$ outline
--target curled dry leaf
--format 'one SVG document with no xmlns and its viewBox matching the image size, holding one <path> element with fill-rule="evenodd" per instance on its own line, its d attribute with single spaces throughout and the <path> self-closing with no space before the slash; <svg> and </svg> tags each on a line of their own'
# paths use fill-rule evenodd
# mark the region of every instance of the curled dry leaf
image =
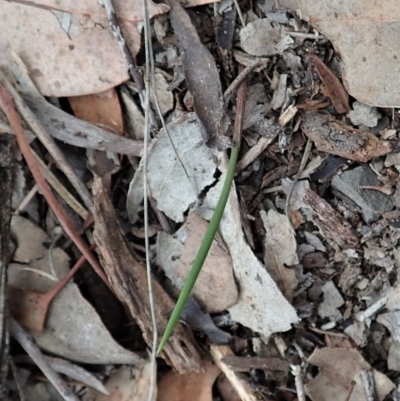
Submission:
<svg viewBox="0 0 400 401">
<path fill-rule="evenodd" d="M 382 156 L 394 151 L 397 145 L 392 142 L 384 141 L 367 132 L 359 130 L 338 121 L 327 115 L 324 115 L 313 112 L 306 112 L 302 125 L 302 129 L 305 135 L 311 139 L 319 150 L 360 162 L 364 163 L 376 157 Z"/>
<path fill-rule="evenodd" d="M 364 103 L 381 107 L 400 107 L 400 93 L 397 87 L 393 82 L 397 82 L 400 75 L 400 64 L 398 58 L 400 51 L 400 44 L 397 39 L 400 34 L 400 26 L 393 22 L 400 20 L 400 11 L 397 0 L 387 0 L 379 2 L 366 2 L 362 0 L 354 0 L 345 4 L 340 0 L 322 0 L 317 2 L 313 0 L 278 0 L 279 5 L 301 13 L 302 17 L 306 19 L 330 40 L 341 58 L 341 65 L 343 81 L 348 93 Z"/>
<path fill-rule="evenodd" d="M 297 246 L 295 237 L 295 233 L 286 216 L 271 209 L 268 214 L 263 211 L 260 214 L 266 232 L 264 240 L 264 262 L 267 270 L 290 303 L 293 298 L 293 291 L 297 286 L 298 282 L 296 278 L 295 271 L 284 267 L 295 265 L 299 263 L 296 250 Z M 286 252 L 281 252 L 283 248 Z"/>
<path fill-rule="evenodd" d="M 224 136 L 223 127 L 224 110 L 221 85 L 218 70 L 214 58 L 206 47 L 202 44 L 195 28 L 191 21 L 189 16 L 177 0 L 168 0 L 171 6 L 170 17 L 172 26 L 178 39 L 179 46 L 182 54 L 182 60 L 185 76 L 189 91 L 193 97 L 193 105 L 197 115 L 202 124 L 202 130 L 204 142 L 211 147 L 216 147 L 220 150 L 228 149 L 232 144 L 229 138 Z"/>
<path fill-rule="evenodd" d="M 360 374 L 362 370 L 372 370 L 371 366 L 367 363 L 356 349 L 342 349 L 324 348 L 322 349 L 316 349 L 313 354 L 309 357 L 308 362 L 312 365 L 319 367 L 320 373 L 306 385 L 310 398 L 314 401 L 346 400 L 353 381 L 355 382 L 354 388 L 350 400 L 353 401 L 365 401 L 365 393 L 360 378 Z M 373 369 L 373 376 L 375 380 L 375 387 L 377 396 L 377 400 L 382 401 L 388 393 L 394 389 L 395 385 L 383 374 Z"/>
<path fill-rule="evenodd" d="M 180 400 L 203 401 L 213 401 L 212 390 L 213 384 L 220 373 L 221 373 L 219 368 L 209 362 L 203 362 L 202 367 L 204 372 L 198 373 L 194 373 L 180 374 L 176 372 L 171 372 L 165 375 L 158 384 L 158 392 L 157 401 L 176 401 Z"/>
<path fill-rule="evenodd" d="M 340 81 L 333 73 L 323 62 L 321 59 L 316 56 L 312 56 L 311 61 L 317 72 L 324 86 L 323 92 L 330 98 L 336 110 L 340 114 L 344 114 L 349 113 L 350 109 L 349 102 L 349 98 L 348 94 Z"/>
<path fill-rule="evenodd" d="M 2 22 L 2 34 L 0 38 L 0 51 L 3 56 L 0 65 L 8 65 L 10 61 L 10 50 L 15 51 L 24 59 L 33 78 L 41 93 L 47 96 L 73 96 L 101 92 L 129 79 L 127 65 L 116 40 L 109 28 L 106 12 L 99 2 L 91 0 L 72 2 L 68 0 L 39 0 L 28 4 L 24 2 L 0 2 L 0 18 Z M 134 56 L 140 50 L 140 34 L 134 22 L 142 20 L 142 4 L 135 0 L 115 1 L 115 8 L 128 46 Z M 149 0 L 149 11 L 151 16 L 166 12 L 170 8 L 164 4 L 155 4 Z"/>
</svg>

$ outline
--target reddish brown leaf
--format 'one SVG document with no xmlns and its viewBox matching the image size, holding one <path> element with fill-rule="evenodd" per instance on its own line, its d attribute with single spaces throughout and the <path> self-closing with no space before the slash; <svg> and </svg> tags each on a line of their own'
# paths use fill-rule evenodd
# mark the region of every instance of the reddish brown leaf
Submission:
<svg viewBox="0 0 400 401">
<path fill-rule="evenodd" d="M 321 59 L 315 56 L 311 58 L 312 63 L 316 70 L 324 86 L 323 93 L 331 99 L 332 103 L 336 110 L 340 114 L 346 114 L 350 111 L 349 102 L 349 97 L 347 92 L 340 81 L 327 66 L 323 63 Z"/>
</svg>

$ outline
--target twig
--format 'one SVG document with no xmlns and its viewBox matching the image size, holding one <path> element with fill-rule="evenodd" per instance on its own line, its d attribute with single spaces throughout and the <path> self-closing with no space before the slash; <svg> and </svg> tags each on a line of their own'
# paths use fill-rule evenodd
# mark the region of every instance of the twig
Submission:
<svg viewBox="0 0 400 401">
<path fill-rule="evenodd" d="M 224 102 L 226 103 L 229 99 L 230 97 L 233 93 L 238 87 L 241 83 L 252 71 L 258 67 L 267 65 L 268 61 L 263 61 L 258 59 L 248 66 L 242 71 L 241 71 L 238 75 L 229 86 L 224 93 L 223 98 Z"/>
<path fill-rule="evenodd" d="M 137 91 L 141 97 L 144 89 L 142 76 L 134 60 L 123 36 L 122 31 L 119 25 L 117 17 L 111 0 L 103 0 L 103 3 L 106 10 L 107 15 L 110 28 L 113 34 L 117 41 L 121 51 L 128 65 L 129 72 L 133 80 L 137 86 Z"/>
<path fill-rule="evenodd" d="M 11 318 L 10 321 L 10 332 L 12 336 L 22 347 L 37 365 L 63 398 L 66 401 L 79 401 L 78 397 L 72 392 L 64 381 L 50 366 L 35 343 L 33 338 L 29 335 L 15 319 Z"/>
<path fill-rule="evenodd" d="M 244 18 L 239 5 L 238 2 L 238 0 L 234 0 L 234 3 L 237 10 L 238 15 L 242 25 L 242 27 L 245 27 L 246 25 Z"/>
<path fill-rule="evenodd" d="M 109 286 L 107 278 L 100 265 L 74 227 L 62 207 L 56 199 L 40 171 L 26 138 L 20 122 L 19 116 L 14 107 L 13 101 L 7 89 L 0 82 L 0 107 L 5 113 L 16 138 L 21 151 L 31 172 L 49 205 L 52 209 L 57 217 L 61 225 L 68 236 L 73 239 L 75 244 L 105 283 Z"/>
<path fill-rule="evenodd" d="M 150 83 L 149 74 L 154 72 L 151 69 L 152 58 L 151 33 L 150 35 L 149 13 L 147 0 L 143 0 L 143 11 L 145 43 L 146 69 L 144 106 L 145 116 L 144 151 L 142 160 L 143 166 L 144 224 L 145 248 L 145 253 L 146 267 L 150 309 L 153 335 L 151 350 L 151 370 L 149 387 L 148 401 L 153 401 L 155 396 L 156 376 L 157 372 L 156 367 L 156 358 L 158 337 L 157 322 L 156 320 L 152 282 L 150 260 L 150 251 L 148 231 L 148 180 L 147 174 L 148 154 L 148 141 L 150 134 L 150 116 L 149 112 L 150 106 L 149 102 L 150 92 Z M 155 94 L 156 90 L 154 83 L 154 75 L 153 77 L 153 89 Z"/>
<path fill-rule="evenodd" d="M 238 90 L 237 101 L 237 109 L 234 130 L 234 137 L 235 145 L 232 150 L 230 158 L 229 164 L 224 183 L 218 202 L 208 227 L 193 264 L 173 312 L 169 320 L 157 351 L 158 355 L 161 352 L 172 333 L 180 317 L 207 256 L 212 243 L 219 226 L 231 189 L 234 177 L 241 139 L 244 115 L 246 88 L 246 83 L 244 80 Z"/>
<path fill-rule="evenodd" d="M 93 202 L 89 190 L 77 175 L 65 157 L 56 144 L 54 140 L 42 126 L 30 109 L 26 106 L 24 101 L 18 92 L 8 80 L 4 74 L 0 71 L 0 80 L 14 100 L 15 105 L 20 113 L 32 130 L 34 132 L 53 158 L 55 162 L 60 169 L 67 177 L 84 202 L 87 208 L 91 211 L 93 211 Z M 10 120 L 9 123 L 14 132 L 14 128 Z M 21 126 L 21 135 L 25 136 Z"/>
<path fill-rule="evenodd" d="M 363 322 L 377 312 L 383 307 L 384 307 L 387 301 L 388 298 L 389 297 L 385 296 L 379 299 L 364 311 L 354 313 L 354 319 L 360 322 Z"/>
<path fill-rule="evenodd" d="M 16 368 L 13 358 L 10 355 L 9 360 L 9 364 L 11 368 L 12 375 L 13 375 L 16 386 L 18 392 L 19 398 L 20 401 L 26 401 L 26 398 L 23 389 L 20 376 Z"/>
<path fill-rule="evenodd" d="M 285 211 L 285 213 L 291 226 L 293 227 L 290 217 L 289 211 L 290 207 L 290 202 L 293 191 L 297 183 L 298 182 L 305 167 L 311 150 L 312 145 L 312 141 L 308 138 L 306 145 L 301 162 L 298 172 L 294 180 L 289 193 L 286 200 Z"/>
<path fill-rule="evenodd" d="M 375 383 L 373 374 L 372 370 L 366 370 L 364 369 L 360 371 L 360 381 L 364 391 L 366 401 L 377 401 L 376 393 L 375 388 Z"/>
<path fill-rule="evenodd" d="M 291 365 L 291 372 L 295 379 L 295 384 L 298 401 L 306 401 L 302 376 L 302 370 L 300 366 L 298 365 Z"/>
</svg>

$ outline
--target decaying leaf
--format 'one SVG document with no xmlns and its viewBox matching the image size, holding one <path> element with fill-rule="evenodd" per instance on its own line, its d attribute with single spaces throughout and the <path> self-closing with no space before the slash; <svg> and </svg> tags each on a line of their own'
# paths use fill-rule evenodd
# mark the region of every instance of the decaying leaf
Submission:
<svg viewBox="0 0 400 401">
<path fill-rule="evenodd" d="M 267 215 L 263 210 L 260 214 L 266 232 L 264 240 L 264 262 L 268 271 L 289 302 L 293 299 L 293 292 L 298 283 L 294 270 L 291 270 L 285 267 L 295 265 L 299 263 L 296 250 L 297 246 L 295 237 L 295 233 L 286 216 L 270 209 Z M 282 252 L 283 248 L 286 251 Z"/>
<path fill-rule="evenodd" d="M 394 151 L 396 147 L 395 143 L 381 140 L 372 134 L 354 128 L 338 121 L 327 115 L 324 115 L 313 112 L 307 112 L 304 117 L 302 128 L 303 132 L 313 141 L 319 150 L 360 162 L 367 162 L 376 157 L 382 156 Z"/>
<path fill-rule="evenodd" d="M 141 366 L 121 366 L 106 383 L 105 386 L 108 391 L 109 395 L 99 394 L 94 401 L 148 401 L 148 395 L 150 391 L 150 385 L 151 381 L 150 378 L 153 373 L 152 370 L 153 364 L 149 362 Z M 154 396 L 156 396 L 157 391 L 154 391 Z"/>
<path fill-rule="evenodd" d="M 276 47 L 277 44 L 281 38 L 281 35 L 279 26 L 274 26 L 269 18 L 264 18 L 249 23 L 241 29 L 240 34 L 241 45 L 244 51 L 245 51 L 249 54 L 256 56 L 271 56 L 279 53 Z"/>
<path fill-rule="evenodd" d="M 182 61 L 184 69 L 186 81 L 190 92 L 193 97 L 193 105 L 197 115 L 202 125 L 202 130 L 204 142 L 211 147 L 215 147 L 220 150 L 228 149 L 232 144 L 229 138 L 224 136 L 223 127 L 224 110 L 223 105 L 222 90 L 218 70 L 214 59 L 209 51 L 201 42 L 196 30 L 191 21 L 189 16 L 177 0 L 168 0 L 171 6 L 170 17 L 172 26 L 178 39 L 179 46 L 182 54 Z"/>
<path fill-rule="evenodd" d="M 146 269 L 133 256 L 126 239 L 121 230 L 115 210 L 100 178 L 95 178 L 92 185 L 94 208 L 95 229 L 93 234 L 102 264 L 116 295 L 127 307 L 131 315 L 137 322 L 142 331 L 144 340 L 151 346 L 152 342 L 152 328 Z M 180 373 L 184 373 L 195 370 L 199 370 L 199 357 L 193 337 L 189 329 L 182 324 L 178 324 L 166 346 L 162 355 L 170 365 Z M 165 329 L 168 317 L 174 306 L 173 301 L 157 281 L 152 279 L 153 296 L 156 301 L 155 310 L 158 330 L 160 335 Z"/>
<path fill-rule="evenodd" d="M 203 308 L 208 312 L 212 313 L 221 312 L 236 303 L 238 296 L 238 292 L 233 275 L 232 266 L 232 261 L 228 250 L 221 237 L 217 235 L 210 249 L 209 253 L 200 273 L 193 290 L 193 295 Z M 208 226 L 208 222 L 198 216 L 195 212 L 190 212 L 185 224 L 173 237 L 164 233 L 160 233 L 158 239 L 158 257 L 160 266 L 163 267 L 166 274 L 177 288 L 182 289 L 184 283 L 192 266 L 195 257 L 203 239 Z M 171 241 L 178 241 L 174 237 L 185 239 L 180 253 L 176 253 L 176 247 L 172 246 Z"/>
<path fill-rule="evenodd" d="M 157 401 L 178 401 L 182 400 L 205 401 L 213 401 L 212 390 L 213 384 L 220 373 L 220 369 L 209 362 L 203 362 L 202 367 L 204 371 L 200 373 L 194 373 L 180 374 L 176 372 L 171 372 L 165 375 L 158 384 L 158 392 Z"/>
<path fill-rule="evenodd" d="M 78 362 L 99 364 L 118 363 L 136 363 L 141 360 L 136 354 L 124 349 L 115 342 L 101 321 L 95 310 L 82 296 L 76 284 L 70 282 L 58 295 L 51 304 L 43 333 L 33 333 L 34 338 L 40 347 L 52 353 Z M 18 243 L 18 247 L 15 256 L 15 262 L 9 265 L 9 285 L 20 289 L 44 293 L 54 286 L 54 284 L 68 272 L 69 257 L 59 248 L 52 249 L 52 259 L 56 277 L 51 279 L 52 275 L 49 251 L 42 245 L 47 236 L 43 231 L 28 220 L 15 215 L 12 220 L 12 232 Z M 11 296 L 10 301 L 12 310 L 14 301 Z"/>
<path fill-rule="evenodd" d="M 292 323 L 296 323 L 298 319 L 295 311 L 280 292 L 276 284 L 266 270 L 253 253 L 251 249 L 245 241 L 242 230 L 240 216 L 240 211 L 235 191 L 232 189 L 219 228 L 221 235 L 228 247 L 233 261 L 234 274 L 240 290 L 239 301 L 229 309 L 232 319 L 251 329 L 268 337 L 273 333 L 289 330 Z M 219 198 L 225 177 L 224 173 L 217 185 L 210 189 L 198 212 L 203 218 L 210 219 Z"/>
<path fill-rule="evenodd" d="M 13 50 L 23 58 L 27 65 L 32 77 L 42 94 L 48 96 L 73 96 L 100 92 L 115 86 L 129 79 L 127 65 L 116 40 L 109 28 L 106 12 L 99 2 L 90 0 L 77 2 L 49 0 L 41 0 L 34 2 L 0 2 L 0 18 L 2 22 L 2 34 L 0 39 L 1 65 L 8 65 L 10 61 L 10 51 Z M 143 11 L 140 2 L 133 0 L 115 1 L 116 14 L 120 17 L 120 25 L 132 54 L 136 55 L 140 48 L 140 34 L 134 22 L 142 20 Z M 151 16 L 166 12 L 170 8 L 164 4 L 155 4 L 149 0 L 149 11 Z"/>
<path fill-rule="evenodd" d="M 313 354 L 309 357 L 308 362 L 314 366 L 318 366 L 320 371 L 317 377 L 311 380 L 306 386 L 310 396 L 313 401 L 322 401 L 345 400 L 354 381 L 355 383 L 350 401 L 366 401 L 364 390 L 361 384 L 360 373 L 363 370 L 372 370 L 371 366 L 364 360 L 359 352 L 355 349 L 342 349 L 324 348 L 322 349 L 316 349 Z M 373 376 L 375 380 L 375 387 L 378 401 L 382 401 L 388 393 L 394 389 L 395 385 L 383 374 L 373 369 Z"/>
<path fill-rule="evenodd" d="M 319 76 L 321 80 L 324 85 L 324 92 L 331 100 L 336 110 L 340 114 L 344 114 L 349 113 L 350 109 L 349 102 L 349 97 L 347 93 L 339 79 L 333 73 L 323 62 L 321 59 L 314 55 L 311 59 L 313 65 L 317 71 Z"/>
<path fill-rule="evenodd" d="M 203 145 L 201 131 L 194 114 L 188 114 L 168 124 L 168 130 L 177 152 L 189 176 L 189 179 L 179 162 L 164 130 L 161 130 L 158 139 L 149 149 L 148 164 L 148 181 L 152 197 L 156 200 L 158 209 L 162 211 L 169 217 L 175 221 L 182 222 L 184 218 L 184 213 L 190 205 L 196 203 L 198 194 L 207 186 L 214 182 L 214 173 L 216 167 L 209 149 Z M 142 171 L 140 167 L 131 182 L 127 198 L 127 209 L 131 223 L 137 222 L 139 206 L 143 198 Z"/>
</svg>

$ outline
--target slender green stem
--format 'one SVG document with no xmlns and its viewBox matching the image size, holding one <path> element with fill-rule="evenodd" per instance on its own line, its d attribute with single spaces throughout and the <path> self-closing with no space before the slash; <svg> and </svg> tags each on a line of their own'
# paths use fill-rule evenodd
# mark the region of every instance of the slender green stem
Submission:
<svg viewBox="0 0 400 401">
<path fill-rule="evenodd" d="M 169 339 L 181 315 L 192 290 L 203 265 L 208 253 L 220 223 L 229 195 L 233 180 L 239 152 L 239 145 L 237 142 L 232 150 L 227 172 L 221 194 L 209 225 L 193 264 L 175 307 L 167 325 L 159 346 L 157 350 L 157 355 L 161 352 Z"/>
</svg>

